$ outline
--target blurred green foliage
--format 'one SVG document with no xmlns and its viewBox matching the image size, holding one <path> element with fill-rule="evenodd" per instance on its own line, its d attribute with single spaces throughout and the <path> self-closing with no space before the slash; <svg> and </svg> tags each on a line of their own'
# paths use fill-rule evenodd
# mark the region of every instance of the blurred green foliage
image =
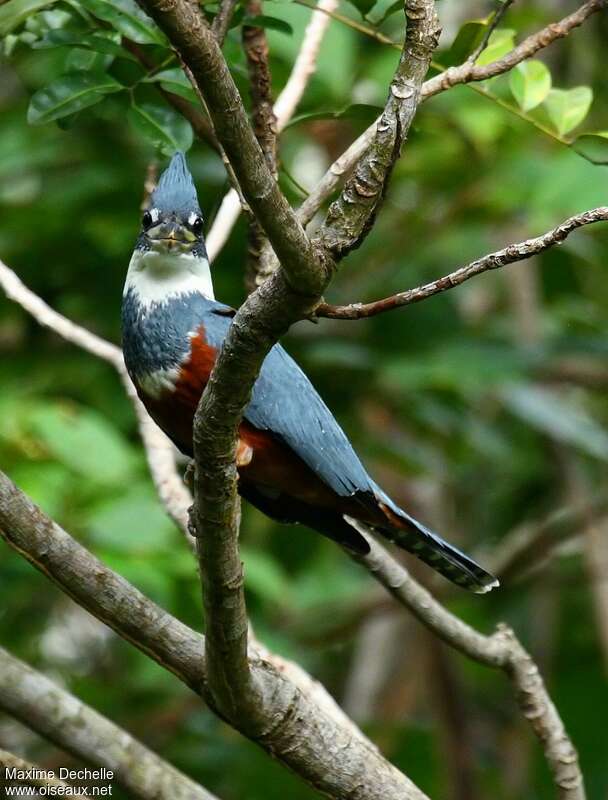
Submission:
<svg viewBox="0 0 608 800">
<path fill-rule="evenodd" d="M 345 428 L 374 475 L 400 503 L 470 551 L 491 552 L 515 528 L 604 486 L 608 456 L 606 226 L 576 232 L 562 245 L 529 262 L 484 275 L 443 296 L 369 321 L 300 323 L 286 340 Z M 130 0 L 11 0 L 0 8 L 5 57 L 0 63 L 0 256 L 30 287 L 60 312 L 117 343 L 121 286 L 138 227 L 146 165 L 192 143 L 191 127 L 159 98 L 155 85 L 194 99 L 161 34 Z M 569 215 L 607 202 L 606 169 L 587 160 L 607 161 L 608 117 L 603 58 L 608 21 L 594 16 L 587 25 L 515 71 L 485 83 L 482 93 L 463 86 L 432 99 L 420 109 L 373 233 L 342 267 L 327 297 L 331 302 L 370 300 L 431 280 L 493 249 L 541 232 Z M 249 607 L 256 632 L 268 645 L 300 661 L 353 710 L 386 753 L 433 797 L 552 798 L 547 769 L 501 677 L 436 646 L 415 625 L 403 623 L 366 575 L 330 543 L 302 529 L 281 527 L 245 507 L 242 537 Z M 202 627 L 199 591 L 192 557 L 155 498 L 130 405 L 113 370 L 41 328 L 19 308 L 0 297 L 0 466 L 53 517 L 113 568 L 192 627 Z M 17 555 L 3 547 L 0 560 L 0 642 L 51 675 L 225 799 L 271 800 L 314 796 L 302 783 L 214 718 L 183 686 L 128 645 L 76 614 L 70 601 Z M 608 653 L 593 598 L 600 580 L 583 539 L 541 571 L 484 598 L 446 592 L 453 610 L 488 632 L 500 619 L 512 624 L 538 660 L 580 754 L 591 800 L 607 796 L 608 748 L 599 709 L 607 706 Z M 363 128 L 382 103 L 398 53 L 334 20 L 299 114 L 281 141 L 281 183 L 294 204 Z M 267 2 L 265 14 L 276 94 L 285 83 L 310 13 L 302 4 Z M 446 30 L 437 61 L 456 64 L 480 42 L 491 5 L 443 0 L 438 6 Z M 574 3 L 536 1 L 511 9 L 504 27 L 494 33 L 481 62 L 499 57 L 524 35 L 573 8 Z M 245 230 L 242 221 L 213 268 L 217 297 L 236 306 L 242 301 Z M 188 153 L 207 218 L 212 218 L 227 186 L 220 159 L 198 140 Z M 398 40 L 402 24 L 397 3 L 345 3 L 341 12 Z M 7 720 L 0 719 L 0 744 L 48 765 L 69 761 Z M 455 785 L 451 754 L 455 746 L 446 717 L 446 688 L 459 701 L 457 736 L 468 753 L 471 785 L 465 793 Z M 241 8 L 224 48 L 236 81 L 246 97 L 246 73 L 240 42 Z M 158 68 L 145 71 L 121 45 L 121 35 L 139 43 Z M 387 620 L 400 634 L 374 639 Z"/>
</svg>

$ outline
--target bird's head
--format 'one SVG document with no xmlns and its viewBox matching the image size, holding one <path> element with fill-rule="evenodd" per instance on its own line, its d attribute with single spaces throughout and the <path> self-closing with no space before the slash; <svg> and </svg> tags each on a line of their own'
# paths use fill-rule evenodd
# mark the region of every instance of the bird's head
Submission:
<svg viewBox="0 0 608 800">
<path fill-rule="evenodd" d="M 168 167 L 162 174 L 156 188 L 151 196 L 148 207 L 142 217 L 142 226 L 138 242 L 139 249 L 164 254 L 189 254 L 206 256 L 203 232 L 203 220 L 194 183 L 183 154 L 179 152 L 173 156 Z"/>
<path fill-rule="evenodd" d="M 124 293 L 127 297 L 130 291 L 138 298 L 140 305 L 160 303 L 175 295 L 196 292 L 212 299 L 214 295 L 209 263 L 203 233 L 203 221 L 195 186 L 182 153 L 176 153 L 167 168 L 162 174 L 142 218 L 142 227 L 129 266 Z"/>
</svg>

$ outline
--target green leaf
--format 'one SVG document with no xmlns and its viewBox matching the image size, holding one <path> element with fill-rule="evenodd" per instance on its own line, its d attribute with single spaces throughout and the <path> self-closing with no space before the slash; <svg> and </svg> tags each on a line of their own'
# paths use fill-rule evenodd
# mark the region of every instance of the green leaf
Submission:
<svg viewBox="0 0 608 800">
<path fill-rule="evenodd" d="M 165 90 L 181 96 L 190 101 L 195 103 L 197 98 L 190 82 L 179 67 L 171 69 L 167 69 L 145 78 L 143 82 L 159 82 Z"/>
<path fill-rule="evenodd" d="M 293 27 L 286 21 L 275 17 L 264 15 L 258 15 L 254 16 L 245 16 L 242 21 L 244 26 L 256 27 L 274 30 L 290 35 L 293 35 Z"/>
<path fill-rule="evenodd" d="M 97 17 L 109 23 L 122 35 L 140 44 L 156 44 L 167 45 L 167 40 L 152 19 L 145 14 L 133 0 L 82 0 L 82 5 Z"/>
<path fill-rule="evenodd" d="M 96 506 L 86 521 L 88 527 L 95 542 L 117 552 L 143 554 L 166 550 L 174 542 L 175 528 L 160 506 L 154 490 L 147 484 L 136 484 L 129 487 L 128 493 L 120 497 L 105 501 Z"/>
<path fill-rule="evenodd" d="M 369 14 L 376 4 L 377 0 L 348 0 L 359 12 L 364 19 L 368 14 Z M 403 3 L 400 4 L 403 6 Z"/>
<path fill-rule="evenodd" d="M 135 462 L 132 452 L 120 433 L 103 417 L 94 410 L 56 404 L 34 409 L 29 418 L 29 426 L 40 441 L 56 459 L 91 482 L 112 485 L 121 485 L 130 476 Z"/>
<path fill-rule="evenodd" d="M 509 83 L 511 91 L 521 109 L 526 112 L 531 110 L 544 101 L 550 91 L 552 82 L 550 70 L 539 60 L 528 60 L 517 65 L 510 73 Z"/>
<path fill-rule="evenodd" d="M 374 22 L 375 26 L 378 27 L 382 24 L 391 16 L 395 13 L 399 11 L 403 11 L 404 5 L 403 0 L 395 0 L 395 2 L 391 3 L 386 10 L 378 20 L 377 18 Z"/>
<path fill-rule="evenodd" d="M 488 64 L 496 60 L 501 58 L 512 50 L 515 45 L 514 40 L 515 30 L 511 29 L 496 29 L 490 36 L 486 47 L 476 60 L 476 64 L 480 66 Z"/>
<path fill-rule="evenodd" d="M 75 72 L 61 77 L 36 92 L 32 97 L 28 108 L 27 117 L 28 122 L 33 125 L 40 125 L 75 113 L 100 101 L 105 95 L 123 90 L 123 86 L 108 75 L 83 72 Z"/>
<path fill-rule="evenodd" d="M 588 113 L 593 99 L 593 93 L 590 87 L 580 86 L 567 90 L 552 89 L 548 94 L 544 102 L 544 106 L 555 128 L 560 136 L 564 136 L 582 122 Z"/>
<path fill-rule="evenodd" d="M 129 121 L 135 130 L 142 135 L 165 154 L 170 155 L 179 150 L 186 152 L 191 147 L 193 140 L 193 133 L 190 124 L 180 115 L 175 112 L 171 108 L 150 103 L 133 104 L 128 114 Z"/>
<path fill-rule="evenodd" d="M 489 18 L 469 20 L 462 25 L 452 43 L 449 49 L 443 56 L 441 60 L 444 65 L 449 66 L 462 63 L 480 44 L 483 38 L 484 33 L 487 28 Z"/>
<path fill-rule="evenodd" d="M 41 9 L 53 4 L 57 0 L 8 0 L 10 1 L 0 6 L 0 37 L 4 37 L 13 30 L 21 25 L 27 18 Z"/>
<path fill-rule="evenodd" d="M 587 453 L 603 460 L 608 460 L 608 433 L 587 414 L 580 404 L 576 404 L 549 390 L 534 386 L 524 385 L 511 385 L 503 388 L 501 396 L 506 406 L 529 425 L 559 441 L 575 446 Z"/>
<path fill-rule="evenodd" d="M 589 161 L 595 164 L 608 164 L 608 131 L 600 131 L 598 132 L 583 134 L 577 137 L 572 145 L 573 149 Z"/>
<path fill-rule="evenodd" d="M 99 32 L 84 34 L 73 31 L 63 30 L 51 30 L 41 39 L 32 45 L 34 49 L 48 49 L 65 46 L 72 46 L 91 50 L 96 52 L 123 58 L 137 62 L 136 58 L 112 38 L 117 35 L 111 32 Z"/>
<path fill-rule="evenodd" d="M 112 63 L 113 56 L 87 49 L 77 48 L 70 49 L 65 64 L 65 68 L 70 72 L 77 71 L 81 71 L 97 73 L 104 73 Z"/>
</svg>

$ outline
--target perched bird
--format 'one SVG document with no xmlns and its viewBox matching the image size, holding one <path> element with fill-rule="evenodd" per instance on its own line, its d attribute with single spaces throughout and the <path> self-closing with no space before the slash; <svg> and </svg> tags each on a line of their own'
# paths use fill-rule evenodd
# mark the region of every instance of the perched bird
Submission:
<svg viewBox="0 0 608 800">
<path fill-rule="evenodd" d="M 370 546 L 349 520 L 356 520 L 417 557 L 457 585 L 482 593 L 498 585 L 496 580 L 462 552 L 425 527 L 396 505 L 369 475 L 339 425 L 302 370 L 278 343 L 265 358 L 240 427 L 237 454 L 240 495 L 270 517 L 285 523 L 300 523 L 359 553 L 367 553 Z M 127 369 L 148 412 L 184 454 L 192 456 L 192 429 L 195 410 L 236 311 L 215 300 L 203 233 L 203 220 L 193 180 L 182 154 L 177 152 L 160 179 L 142 219 L 142 227 L 128 269 L 122 307 L 123 350 Z"/>
</svg>

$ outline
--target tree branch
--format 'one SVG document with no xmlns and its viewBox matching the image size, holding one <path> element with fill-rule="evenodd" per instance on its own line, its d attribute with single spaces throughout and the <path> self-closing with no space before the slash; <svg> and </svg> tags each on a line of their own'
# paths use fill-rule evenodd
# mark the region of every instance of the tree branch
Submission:
<svg viewBox="0 0 608 800">
<path fill-rule="evenodd" d="M 244 25 L 242 31 L 242 39 L 248 67 L 252 108 L 251 114 L 254 131 L 274 180 L 278 178 L 277 160 L 277 121 L 273 110 L 271 77 L 268 44 L 265 30 L 261 27 Z M 263 268 L 262 254 L 267 241 L 259 224 L 255 220 L 250 222 L 248 233 L 248 255 L 245 278 L 246 287 L 251 293 L 268 275 Z M 247 13 L 250 17 L 262 16 L 263 11 L 262 0 L 248 0 L 246 7 Z"/>
<path fill-rule="evenodd" d="M 324 303 L 319 304 L 315 310 L 315 316 L 347 320 L 354 320 L 369 317 L 418 302 L 458 286 L 475 276 L 533 256 L 562 242 L 575 230 L 585 225 L 608 220 L 608 207 L 599 207 L 566 219 L 556 227 L 540 236 L 507 246 L 501 250 L 491 253 L 432 282 L 371 303 L 355 303 L 343 306 L 336 306 Z"/>
<path fill-rule="evenodd" d="M 568 35 L 592 15 L 607 8 L 608 0 L 589 0 L 574 13 L 544 28 L 528 37 L 506 56 L 487 65 L 477 66 L 466 61 L 461 65 L 450 68 L 428 80 L 422 85 L 420 102 L 423 102 L 429 98 L 456 85 L 479 81 L 507 72 L 519 63 L 535 54 L 555 41 Z M 352 171 L 355 165 L 371 144 L 380 118 L 377 118 L 328 169 L 321 180 L 297 210 L 297 216 L 302 225 L 306 225 L 340 184 Z"/>
<path fill-rule="evenodd" d="M 33 504 L 4 474 L 0 473 L 0 535 L 5 541 L 79 604 L 140 650 L 174 674 L 206 700 L 210 701 L 205 668 L 205 640 L 155 604 L 124 579 L 106 567 Z M 251 738 L 270 754 L 292 769 L 315 788 L 333 798 L 351 797 L 355 800 L 425 800 L 425 796 L 401 773 L 388 762 L 343 713 L 320 685 L 311 681 L 299 667 L 254 645 L 249 665 L 259 685 L 271 688 L 273 715 L 266 726 Z"/>
<path fill-rule="evenodd" d="M 241 730 L 249 725 L 256 731 L 274 716 L 272 693 L 253 679 L 248 660 L 247 649 L 248 627 L 243 587 L 242 567 L 238 550 L 240 503 L 237 487 L 238 477 L 235 464 L 235 448 L 242 414 L 266 354 L 290 324 L 312 309 L 310 302 L 295 293 L 285 281 L 282 270 L 277 270 L 240 308 L 233 321 L 195 415 L 193 441 L 196 466 L 194 492 L 193 532 L 196 536 L 205 611 L 207 643 L 207 663 L 210 691 L 220 712 Z"/>
<path fill-rule="evenodd" d="M 571 14 L 528 37 L 502 58 L 485 65 L 477 65 L 468 61 L 458 66 L 451 67 L 426 82 L 423 90 L 423 94 L 425 99 L 460 84 L 481 81 L 504 73 L 559 39 L 567 36 L 577 27 L 584 23 L 588 17 L 608 7 L 608 0 L 589 0 Z"/>
<path fill-rule="evenodd" d="M 229 29 L 233 14 L 237 4 L 237 0 L 221 0 L 218 12 L 213 20 L 212 29 L 220 46 L 222 45 Z"/>
<path fill-rule="evenodd" d="M 275 179 L 277 175 L 277 120 L 273 109 L 271 76 L 269 62 L 269 51 L 265 28 L 243 24 L 242 40 L 248 68 L 252 106 L 252 117 L 253 129 L 269 169 Z M 261 16 L 263 12 L 262 0 L 248 0 L 246 8 L 247 14 L 251 17 Z"/>
<path fill-rule="evenodd" d="M 419 104 L 421 87 L 429 67 L 433 51 L 437 45 L 440 31 L 433 0 L 405 0 L 405 13 L 407 23 L 406 36 L 400 60 L 391 84 L 386 105 L 376 127 L 375 134 L 366 153 L 359 160 L 352 176 L 347 182 L 340 196 L 330 207 L 325 223 L 315 238 L 337 260 L 361 244 L 371 227 L 387 186 L 393 166 L 398 157 Z"/>
<path fill-rule="evenodd" d="M 114 780 L 135 796 L 145 800 L 216 800 L 214 796 L 150 750 L 125 731 L 38 672 L 0 647 L 0 709 L 64 750 L 89 763 L 112 771 Z"/>
<path fill-rule="evenodd" d="M 206 619 L 208 687 L 212 704 L 240 730 L 261 732 L 275 716 L 274 687 L 251 671 L 247 650 L 248 627 L 244 599 L 242 569 L 237 545 L 240 510 L 234 459 L 238 426 L 258 371 L 268 350 L 293 321 L 302 317 L 327 284 L 332 262 L 314 248 L 296 219 L 266 163 L 225 60 L 196 3 L 139 0 L 172 42 L 202 91 L 218 137 L 229 158 L 247 200 L 283 266 L 264 287 L 265 293 L 256 292 L 238 312 L 199 406 L 194 423 L 195 499 L 192 530 L 196 533 Z"/>
<path fill-rule="evenodd" d="M 520 710 L 540 741 L 557 789 L 560 800 L 584 800 L 585 792 L 577 754 L 557 710 L 552 701 L 536 666 L 511 629 L 502 624 L 491 637 L 481 634 L 452 614 L 410 576 L 406 569 L 395 561 L 383 547 L 374 540 L 364 526 L 356 525 L 361 533 L 365 535 L 372 548 L 367 556 L 349 555 L 367 568 L 379 582 L 426 627 L 445 642 L 470 658 L 484 665 L 502 670 L 512 683 Z"/>
</svg>

